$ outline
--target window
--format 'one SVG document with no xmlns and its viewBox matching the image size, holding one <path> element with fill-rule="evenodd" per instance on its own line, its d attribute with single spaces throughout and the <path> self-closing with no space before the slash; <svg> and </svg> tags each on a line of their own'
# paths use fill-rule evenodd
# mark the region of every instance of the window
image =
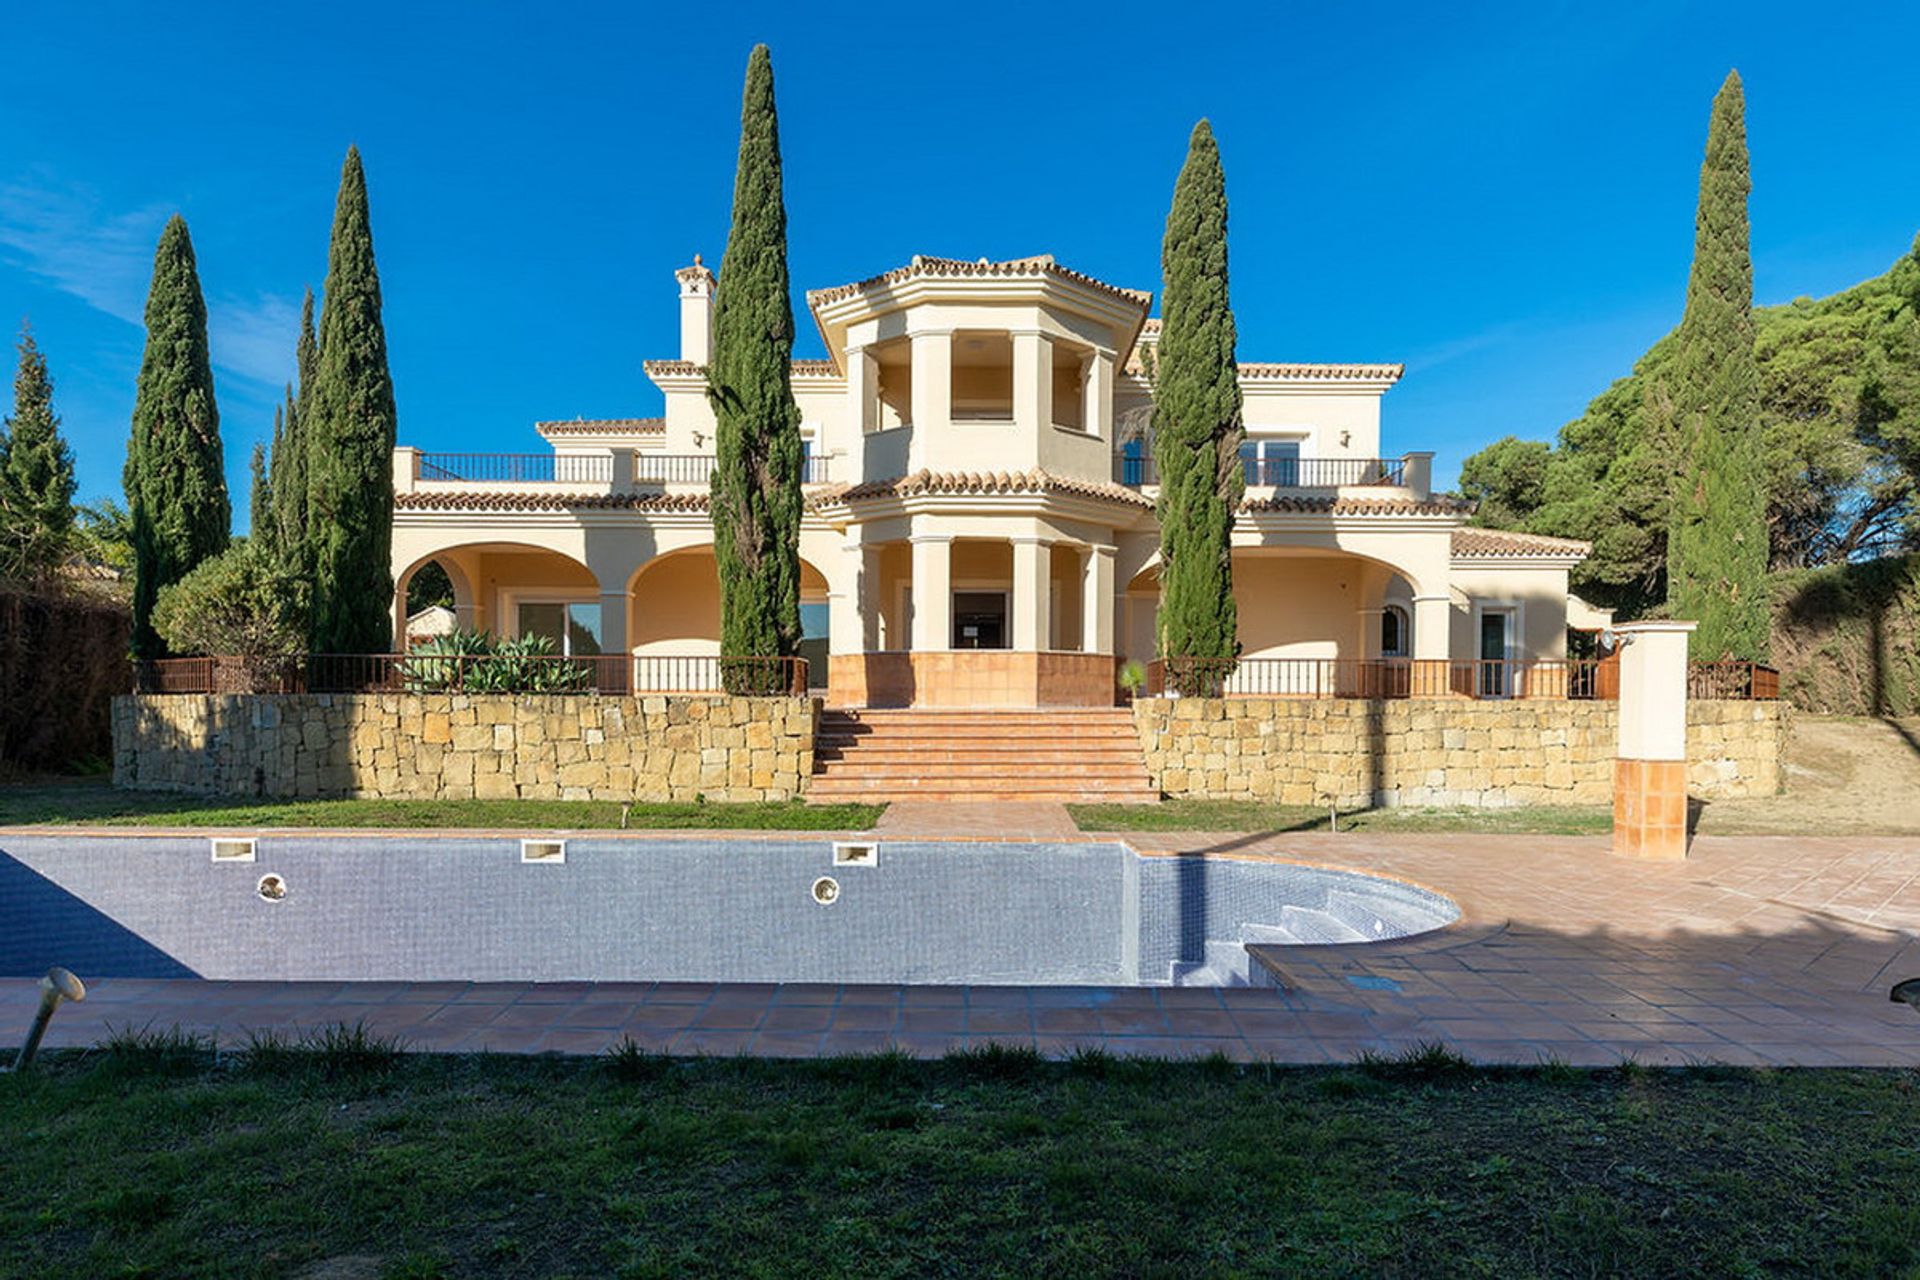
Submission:
<svg viewBox="0 0 1920 1280">
<path fill-rule="evenodd" d="M 1246 483 L 1250 485 L 1293 486 L 1299 483 L 1300 442 L 1296 439 L 1247 439 L 1239 449 Z"/>
<path fill-rule="evenodd" d="M 975 421 L 1008 422 L 1013 421 L 1013 361 L 1011 336 L 1003 332 L 956 332 L 952 339 L 952 363 L 950 376 L 951 416 L 954 422 Z"/>
<path fill-rule="evenodd" d="M 1381 657 L 1406 657 L 1409 651 L 1409 628 L 1407 616 L 1404 610 L 1394 605 L 1388 605 L 1381 613 L 1380 653 Z"/>
<path fill-rule="evenodd" d="M 517 632 L 519 636 L 541 635 L 553 640 L 556 652 L 571 657 L 601 655 L 602 617 L 599 603 L 551 602 L 524 601 L 519 604 L 517 610 Z"/>
<path fill-rule="evenodd" d="M 1120 458 L 1120 484 L 1137 488 L 1148 482 L 1148 461 L 1145 441 L 1137 435 L 1124 442 Z"/>
</svg>

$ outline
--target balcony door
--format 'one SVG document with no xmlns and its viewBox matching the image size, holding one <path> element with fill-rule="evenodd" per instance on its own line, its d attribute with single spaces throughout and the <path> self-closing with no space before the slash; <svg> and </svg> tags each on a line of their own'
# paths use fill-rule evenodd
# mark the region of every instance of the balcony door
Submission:
<svg viewBox="0 0 1920 1280">
<path fill-rule="evenodd" d="M 1507 610 L 1485 610 L 1480 615 L 1478 697 L 1487 698 L 1506 698 L 1512 695 L 1510 666 L 1513 613 Z"/>
<path fill-rule="evenodd" d="M 1239 448 L 1246 485 L 1254 486 L 1291 487 L 1299 484 L 1301 445 L 1299 439 L 1246 439 Z"/>
</svg>

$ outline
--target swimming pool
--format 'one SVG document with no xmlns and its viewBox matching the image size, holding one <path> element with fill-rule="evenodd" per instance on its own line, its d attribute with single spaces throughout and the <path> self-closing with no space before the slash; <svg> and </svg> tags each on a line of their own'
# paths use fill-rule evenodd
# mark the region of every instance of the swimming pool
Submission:
<svg viewBox="0 0 1920 1280">
<path fill-rule="evenodd" d="M 9 836 L 0 841 L 0 975 L 36 975 L 57 962 L 87 976 L 342 981 L 678 981 L 1082 985 L 1234 984 L 1262 978 L 1246 964 L 1245 942 L 1365 943 L 1429 931 L 1459 917 L 1455 902 L 1421 886 L 1358 872 L 1253 858 L 1148 856 L 1113 842 L 880 841 L 866 866 L 827 839 L 565 836 L 563 850 L 524 849 L 521 838 L 357 833 L 347 836 L 261 835 L 244 859 L 237 844 L 216 861 L 208 836 Z"/>
</svg>

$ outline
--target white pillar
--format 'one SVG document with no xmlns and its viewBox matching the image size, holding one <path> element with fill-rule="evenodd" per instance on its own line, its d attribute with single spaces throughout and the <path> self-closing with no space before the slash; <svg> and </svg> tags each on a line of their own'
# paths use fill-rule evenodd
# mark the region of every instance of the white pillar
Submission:
<svg viewBox="0 0 1920 1280">
<path fill-rule="evenodd" d="M 419 460 L 421 451 L 414 447 L 400 446 L 394 449 L 392 456 L 392 475 L 395 494 L 411 493 L 416 489 L 419 476 Z"/>
<path fill-rule="evenodd" d="M 1615 762 L 1613 848 L 1616 855 L 1674 861 L 1686 856 L 1688 814 L 1686 764 L 1688 641 L 1696 625 L 1693 621 L 1651 621 L 1622 624 L 1613 629 L 1620 644 L 1618 729 L 1618 748 Z"/>
<path fill-rule="evenodd" d="M 913 605 L 911 648 L 917 651 L 935 651 L 951 649 L 951 537 L 944 535 L 916 535 L 910 538 L 912 549 L 912 571 L 911 594 Z"/>
<path fill-rule="evenodd" d="M 855 434 L 864 434 L 878 428 L 878 364 L 873 355 L 863 347 L 848 347 L 844 354 L 847 376 L 849 422 L 853 424 Z"/>
<path fill-rule="evenodd" d="M 1051 426 L 1053 418 L 1052 348 L 1049 339 L 1038 331 L 1023 331 L 1012 334 L 1013 362 L 1013 416 L 1016 424 L 1025 431 L 1043 432 Z"/>
<path fill-rule="evenodd" d="M 1093 654 L 1111 654 L 1113 650 L 1114 578 L 1115 547 L 1102 545 L 1092 545 L 1087 548 L 1084 558 L 1082 616 L 1083 629 L 1082 652 Z"/>
<path fill-rule="evenodd" d="M 1017 537 L 1012 539 L 1013 578 L 1012 599 L 1012 648 L 1017 651 L 1032 652 L 1049 649 L 1051 634 L 1051 543 L 1036 537 Z"/>
<path fill-rule="evenodd" d="M 603 589 L 600 594 L 601 620 L 601 646 L 604 654 L 625 654 L 628 648 L 628 594 L 623 590 L 609 590 Z"/>
<path fill-rule="evenodd" d="M 945 431 L 951 422 L 951 402 L 952 334 L 946 331 L 921 331 L 910 334 L 911 362 L 911 402 L 912 424 L 922 440 L 928 431 Z"/>
</svg>

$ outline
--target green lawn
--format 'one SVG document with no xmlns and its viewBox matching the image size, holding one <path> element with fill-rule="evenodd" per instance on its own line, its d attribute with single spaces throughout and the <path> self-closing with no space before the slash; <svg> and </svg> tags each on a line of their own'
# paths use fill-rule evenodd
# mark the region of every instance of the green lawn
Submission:
<svg viewBox="0 0 1920 1280">
<path fill-rule="evenodd" d="M 693 1062 L 419 1058 L 370 1065 L 270 1053 L 262 1060 L 101 1053 L 49 1057 L 41 1074 L 0 1082 L 0 1271 L 10 1275 L 489 1276 L 1357 1275 L 1900 1275 L 1920 1266 L 1920 1091 L 1913 1071 L 1479 1072 L 1465 1067 L 1238 1070 L 1223 1063 L 1133 1064 L 1098 1057 L 1061 1065 L 1003 1052 L 922 1064 L 889 1057 L 809 1063 Z"/>
<path fill-rule="evenodd" d="M 634 828 L 662 829 L 864 830 L 871 826 L 884 807 L 852 804 L 812 806 L 800 803 L 621 804 L 616 802 L 499 800 L 324 800 L 282 801 L 186 796 L 169 793 L 119 791 L 99 781 L 0 784 L 0 825 L 85 824 L 148 826 L 395 828 L 499 828 L 559 830 Z"/>
<path fill-rule="evenodd" d="M 1170 800 L 1151 806 L 1087 804 L 1068 806 L 1082 831 L 1328 831 L 1329 814 L 1326 808 L 1231 801 Z M 1603 835 L 1612 832 L 1612 813 L 1608 806 L 1539 807 L 1506 809 L 1470 809 L 1387 808 L 1340 813 L 1337 824 L 1340 831 Z"/>
</svg>

